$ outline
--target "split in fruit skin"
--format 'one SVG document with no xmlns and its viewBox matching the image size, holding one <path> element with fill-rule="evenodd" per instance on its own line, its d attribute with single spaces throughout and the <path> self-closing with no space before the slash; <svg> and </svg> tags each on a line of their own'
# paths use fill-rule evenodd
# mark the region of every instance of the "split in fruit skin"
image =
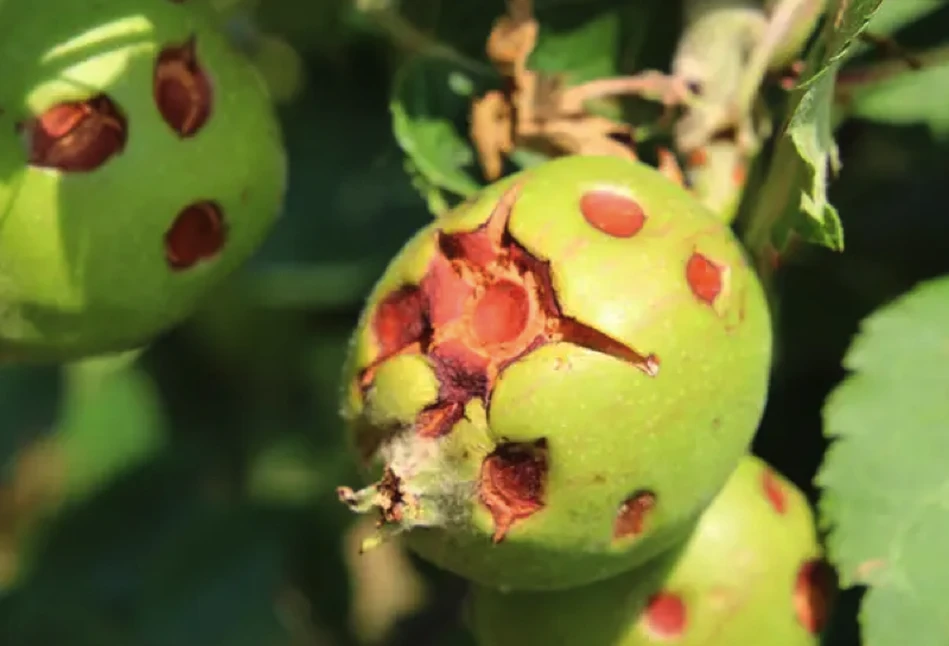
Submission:
<svg viewBox="0 0 949 646">
<path fill-rule="evenodd" d="M 495 211 L 485 223 L 473 231 L 447 234 L 441 231 L 436 232 L 438 250 L 418 288 L 401 288 L 383 301 L 373 321 L 382 351 L 378 359 L 363 371 L 359 381 L 364 391 L 371 385 L 375 366 L 402 352 L 418 352 L 429 357 L 442 388 L 438 401 L 423 412 L 416 421 L 416 433 L 426 437 L 438 437 L 449 432 L 463 416 L 467 401 L 479 398 L 487 409 L 497 379 L 506 366 L 547 344 L 564 342 L 606 354 L 630 363 L 652 377 L 659 373 L 659 358 L 654 354 L 644 355 L 589 326 L 563 315 L 555 294 L 548 264 L 532 255 L 510 235 L 507 225 L 521 185 L 515 183 L 501 198 Z"/>
</svg>

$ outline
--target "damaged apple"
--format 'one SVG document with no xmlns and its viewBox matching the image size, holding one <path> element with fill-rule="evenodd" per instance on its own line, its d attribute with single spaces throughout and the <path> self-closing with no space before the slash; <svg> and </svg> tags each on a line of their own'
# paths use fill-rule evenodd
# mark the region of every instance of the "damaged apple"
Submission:
<svg viewBox="0 0 949 646">
<path fill-rule="evenodd" d="M 3 63 L 0 91 L 0 201 L 4 229 L 0 241 L 0 355 L 5 361 L 60 362 L 143 347 L 193 314 L 212 292 L 260 248 L 282 209 L 288 173 L 279 120 L 260 74 L 231 44 L 208 3 L 129 0 L 102 2 L 44 0 L 42 13 L 28 0 L 0 0 L 0 59 Z"/>
<path fill-rule="evenodd" d="M 643 567 L 597 583 L 568 590 L 506 593 L 474 585 L 468 600 L 468 620 L 478 646 L 518 646 L 537 643 L 547 646 L 656 646 L 663 643 L 684 646 L 818 646 L 835 599 L 836 580 L 832 569 L 824 558 L 813 513 L 804 492 L 760 458 L 746 455 L 685 540 Z"/>
<path fill-rule="evenodd" d="M 435 564 L 486 586 L 515 589 L 556 589 L 597 581 L 643 563 L 680 539 L 723 484 L 750 442 L 764 408 L 771 358 L 771 325 L 764 293 L 731 231 L 678 185 L 643 163 L 608 157 L 570 155 L 501 180 L 419 232 L 397 255 L 371 294 L 354 337 L 345 375 L 344 413 L 363 462 L 380 480 L 359 491 L 342 486 L 339 497 L 356 511 L 379 514 L 378 540 L 403 531 L 409 547 Z"/>
</svg>

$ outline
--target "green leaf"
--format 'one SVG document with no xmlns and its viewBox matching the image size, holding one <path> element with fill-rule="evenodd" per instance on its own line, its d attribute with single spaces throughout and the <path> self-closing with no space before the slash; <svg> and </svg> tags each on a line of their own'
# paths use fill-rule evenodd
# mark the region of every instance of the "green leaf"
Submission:
<svg viewBox="0 0 949 646">
<path fill-rule="evenodd" d="M 477 191 L 482 184 L 476 165 L 476 157 L 466 133 L 465 125 L 472 99 L 484 93 L 493 78 L 490 74 L 481 74 L 465 69 L 456 62 L 430 57 L 416 57 L 405 62 L 399 70 L 394 81 L 390 107 L 394 134 L 401 148 L 425 182 L 425 194 L 434 189 L 441 189 L 457 196 L 468 197 Z"/>
<path fill-rule="evenodd" d="M 828 542 L 829 556 L 839 570 L 844 586 L 863 584 L 871 586 L 863 601 L 860 616 L 865 643 L 875 646 L 943 646 L 949 633 L 949 617 L 944 612 L 944 601 L 949 595 L 949 565 L 942 556 L 949 539 L 949 473 L 945 467 L 949 450 L 949 398 L 945 397 L 949 376 L 949 276 L 925 284 L 866 318 L 843 363 L 853 373 L 830 395 L 824 409 L 825 434 L 833 441 L 816 481 L 824 491 L 820 504 L 822 523 L 831 529 Z"/>
<path fill-rule="evenodd" d="M 840 0 L 829 7 L 828 18 L 817 43 L 811 50 L 801 84 L 792 96 L 789 120 L 784 135 L 779 140 L 763 187 L 758 194 L 746 235 L 748 246 L 760 255 L 769 248 L 783 250 L 793 231 L 808 241 L 840 252 L 844 246 L 843 230 L 838 214 L 828 200 L 827 187 L 831 174 L 839 170 L 839 159 L 833 136 L 833 105 L 836 74 L 854 40 L 869 22 L 882 0 Z"/>
<path fill-rule="evenodd" d="M 546 11 L 538 9 L 537 16 L 540 26 L 537 44 L 528 61 L 529 69 L 561 77 L 569 87 L 596 79 L 618 76 L 629 73 L 640 65 L 657 9 L 656 0 L 644 0 L 633 3 L 621 0 L 601 0 L 597 2 L 549 5 Z M 592 102 L 589 107 L 597 113 L 616 119 L 622 118 L 624 105 L 615 100 Z"/>
<path fill-rule="evenodd" d="M 405 163 L 405 169 L 411 180 L 413 186 L 426 202 L 429 212 L 437 217 L 448 211 L 451 207 L 451 201 L 439 187 L 434 185 L 420 172 L 411 159 L 406 158 Z"/>
<path fill-rule="evenodd" d="M 800 158 L 807 164 L 810 177 L 808 189 L 802 192 L 800 206 L 806 220 L 798 220 L 797 229 L 808 240 L 839 251 L 844 247 L 843 232 L 838 213 L 828 200 L 827 191 L 831 169 L 838 166 L 836 145 L 833 137 L 832 114 L 834 83 L 838 63 L 832 64 L 830 72 L 821 78 L 806 91 L 791 118 L 788 128 L 788 133 Z"/>
<path fill-rule="evenodd" d="M 836 71 L 835 64 L 841 62 L 848 53 L 856 37 L 865 30 L 879 8 L 883 0 L 838 0 L 829 5 L 828 17 L 823 28 L 820 40 L 815 48 L 808 68 L 805 72 L 802 85 L 806 86 L 814 83 L 818 78 Z"/>
<path fill-rule="evenodd" d="M 529 69 L 555 74 L 562 74 L 567 85 L 574 85 L 591 80 L 625 73 L 634 68 L 645 41 L 656 6 L 655 0 L 630 3 L 623 0 L 601 0 L 599 1 L 545 7 L 546 11 L 539 9 L 537 15 L 540 26 L 537 44 L 528 61 Z"/>
<path fill-rule="evenodd" d="M 949 103 L 949 47 L 944 47 L 930 53 L 931 63 L 918 70 L 905 70 L 900 74 L 887 75 L 880 81 L 861 82 L 856 78 L 853 90 L 847 94 L 847 111 L 849 115 L 875 121 L 900 125 L 926 124 L 937 138 L 949 135 L 949 112 L 946 108 Z M 878 72 L 884 72 L 882 65 Z"/>
<path fill-rule="evenodd" d="M 807 218 L 795 228 L 809 240 L 838 251 L 844 250 L 843 231 L 837 212 L 828 201 L 827 188 L 830 173 L 840 167 L 833 135 L 832 114 L 835 78 L 843 59 L 854 40 L 865 28 L 883 0 L 838 0 L 835 10 L 825 25 L 823 35 L 825 45 L 823 51 L 819 51 L 809 67 L 811 72 L 803 83 L 804 90 L 791 115 L 787 131 L 801 160 L 808 166 L 809 183 L 801 198 L 801 210 Z"/>
<path fill-rule="evenodd" d="M 617 12 L 603 12 L 578 23 L 574 21 L 567 30 L 557 30 L 544 23 L 539 34 L 537 45 L 528 62 L 529 69 L 556 74 L 564 73 L 567 84 L 572 85 L 586 81 L 616 74 L 616 54 L 620 45 L 620 24 Z"/>
</svg>

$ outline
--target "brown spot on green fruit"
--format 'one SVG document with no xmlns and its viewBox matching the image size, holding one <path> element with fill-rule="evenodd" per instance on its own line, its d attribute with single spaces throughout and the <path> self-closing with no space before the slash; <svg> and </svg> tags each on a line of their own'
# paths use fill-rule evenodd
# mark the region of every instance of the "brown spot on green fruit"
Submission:
<svg viewBox="0 0 949 646">
<path fill-rule="evenodd" d="M 686 605 L 679 595 L 664 591 L 654 594 L 649 600 L 643 617 L 646 631 L 656 640 L 671 640 L 681 637 L 686 630 L 688 618 Z"/>
<path fill-rule="evenodd" d="M 162 49 L 157 58 L 154 70 L 153 81 L 154 100 L 163 119 L 181 138 L 193 137 L 206 123 L 212 113 L 213 94 L 210 79 L 198 60 L 196 38 L 192 37 L 180 45 L 171 45 Z"/>
<path fill-rule="evenodd" d="M 191 204 L 181 211 L 165 235 L 165 252 L 168 265 L 175 270 L 182 270 L 190 268 L 199 262 L 213 257 L 223 248 L 226 237 L 226 226 L 222 209 L 217 203 L 210 201 L 202 201 Z"/>
<path fill-rule="evenodd" d="M 126 119 L 115 103 L 107 95 L 98 95 L 87 100 L 58 103 L 37 117 L 19 125 L 19 130 L 25 134 L 29 164 L 36 167 L 51 168 L 68 172 L 87 172 L 97 169 L 124 149 L 128 134 Z"/>
<path fill-rule="evenodd" d="M 591 226 L 608 235 L 619 238 L 629 238 L 638 233 L 644 226 L 646 217 L 642 207 L 630 197 L 615 191 L 606 189 L 597 189 L 585 193 L 580 200 L 580 210 L 584 218 Z"/>
<path fill-rule="evenodd" d="M 761 477 L 761 482 L 762 488 L 769 503 L 776 512 L 782 515 L 786 513 L 787 507 L 786 496 L 780 482 L 773 471 L 769 469 L 763 469 Z"/>
<path fill-rule="evenodd" d="M 723 268 L 702 254 L 695 252 L 690 256 L 686 266 L 686 279 L 692 292 L 699 300 L 708 305 L 713 305 L 723 288 Z"/>
<path fill-rule="evenodd" d="M 499 445 L 482 463 L 480 475 L 479 496 L 481 501 L 491 514 L 494 521 L 494 531 L 492 539 L 495 543 L 501 542 L 515 523 L 529 517 L 543 509 L 548 469 L 548 453 L 546 440 L 542 439 L 532 443 L 507 443 Z"/>
<path fill-rule="evenodd" d="M 430 438 L 440 437 L 450 432 L 458 422 L 464 418 L 465 407 L 463 401 L 440 399 L 438 402 L 422 410 L 415 421 L 415 429 L 419 436 Z"/>
<path fill-rule="evenodd" d="M 373 330 L 379 349 L 379 353 L 382 358 L 388 358 L 408 346 L 421 341 L 428 331 L 427 315 L 421 292 L 416 286 L 403 286 L 385 297 L 378 305 L 373 317 Z"/>
<path fill-rule="evenodd" d="M 835 585 L 834 574 L 830 566 L 822 559 L 811 559 L 802 564 L 795 579 L 794 590 L 794 610 L 800 624 L 810 633 L 817 634 L 821 632 L 826 624 L 829 613 L 831 598 Z"/>
<path fill-rule="evenodd" d="M 645 529 L 648 516 L 655 507 L 657 502 L 657 497 L 653 492 L 644 490 L 635 493 L 624 501 L 620 506 L 614 524 L 613 535 L 614 539 L 622 539 L 634 537 L 642 534 Z"/>
</svg>

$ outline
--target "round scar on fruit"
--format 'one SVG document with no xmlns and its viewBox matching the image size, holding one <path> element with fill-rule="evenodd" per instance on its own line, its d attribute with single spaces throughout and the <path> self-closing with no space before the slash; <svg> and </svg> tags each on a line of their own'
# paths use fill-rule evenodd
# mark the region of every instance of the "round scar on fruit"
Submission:
<svg viewBox="0 0 949 646">
<path fill-rule="evenodd" d="M 344 414 L 366 471 L 379 479 L 362 490 L 340 489 L 341 498 L 356 511 L 379 514 L 379 540 L 400 532 L 409 547 L 438 566 L 487 585 L 516 589 L 555 589 L 595 581 L 638 565 L 678 540 L 721 487 L 752 439 L 766 400 L 772 345 L 769 312 L 758 280 L 728 227 L 681 187 L 643 163 L 602 156 L 566 156 L 503 179 L 418 232 L 395 257 L 371 293 L 354 336 L 345 374 Z"/>
<path fill-rule="evenodd" d="M 27 0 L 6 0 L 0 4 L 0 170 L 0 357 L 30 360 L 62 360 L 137 347 L 186 318 L 213 286 L 242 264 L 258 248 L 278 213 L 283 199 L 286 172 L 282 138 L 266 87 L 251 64 L 233 49 L 202 3 L 185 0 L 114 0 L 107 2 L 44 0 L 42 12 Z"/>
<path fill-rule="evenodd" d="M 802 492 L 761 460 L 750 455 L 742 460 L 724 488 L 704 513 L 687 540 L 644 567 L 601 582 L 562 591 L 504 593 L 488 587 L 472 588 L 467 615 L 478 643 L 484 646 L 519 646 L 530 644 L 557 646 L 818 646 L 836 586 L 832 569 L 826 564 L 817 538 L 813 514 Z"/>
</svg>

